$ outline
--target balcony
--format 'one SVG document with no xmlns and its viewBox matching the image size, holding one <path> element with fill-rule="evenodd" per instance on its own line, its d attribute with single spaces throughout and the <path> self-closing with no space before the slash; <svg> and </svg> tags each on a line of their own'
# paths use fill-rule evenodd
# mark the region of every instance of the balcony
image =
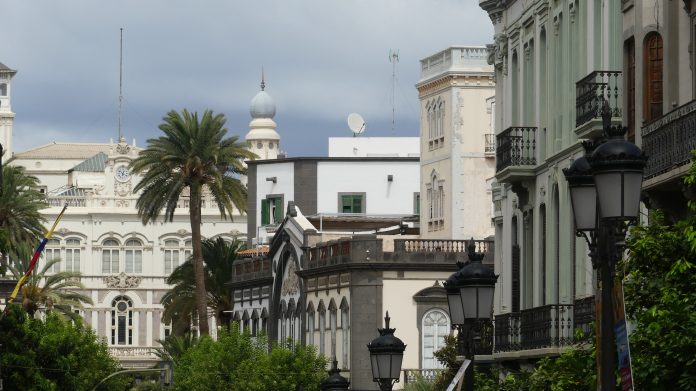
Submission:
<svg viewBox="0 0 696 391">
<path fill-rule="evenodd" d="M 534 168 L 537 164 L 536 155 L 536 127 L 510 127 L 497 135 L 496 142 L 496 177 L 499 182 L 515 182 L 534 176 Z"/>
<path fill-rule="evenodd" d="M 595 326 L 595 296 L 590 296 L 588 297 L 575 300 L 573 311 L 573 317 L 574 331 L 581 330 L 584 336 L 588 336 L 593 333 Z"/>
<path fill-rule="evenodd" d="M 668 182 L 683 176 L 688 169 L 691 161 L 691 151 L 696 148 L 696 99 L 672 111 L 642 128 L 642 148 L 648 158 L 644 173 L 644 188 L 648 189 L 662 183 Z"/>
<path fill-rule="evenodd" d="M 413 383 L 417 381 L 421 378 L 429 382 L 434 382 L 438 375 L 446 369 L 403 369 L 404 375 L 404 387 L 409 383 Z"/>
<path fill-rule="evenodd" d="M 580 138 L 595 138 L 601 135 L 603 131 L 602 116 L 602 110 L 605 102 L 608 104 L 612 118 L 612 123 L 616 125 L 621 124 L 622 118 L 622 96 L 621 92 L 622 80 L 622 73 L 618 71 L 594 71 L 576 83 L 576 126 L 575 133 Z"/>
<path fill-rule="evenodd" d="M 592 327 L 594 319 L 594 298 L 577 300 L 579 308 L 575 309 L 573 304 L 555 304 L 542 306 L 511 313 L 496 315 L 495 320 L 494 340 L 495 344 L 494 353 L 505 353 L 529 350 L 557 348 L 574 344 L 574 332 L 577 326 L 583 330 Z M 579 317 L 579 323 L 574 320 L 576 313 Z"/>
</svg>

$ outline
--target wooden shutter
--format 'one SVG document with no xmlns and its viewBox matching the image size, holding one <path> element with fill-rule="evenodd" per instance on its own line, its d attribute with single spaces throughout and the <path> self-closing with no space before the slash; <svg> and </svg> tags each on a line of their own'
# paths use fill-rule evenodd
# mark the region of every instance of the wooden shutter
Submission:
<svg viewBox="0 0 696 391">
<path fill-rule="evenodd" d="M 661 36 L 657 33 L 651 33 L 645 40 L 644 54 L 645 70 L 644 116 L 646 122 L 651 122 L 662 116 L 663 90 L 663 45 Z"/>
<path fill-rule="evenodd" d="M 269 217 L 270 211 L 269 200 L 267 199 L 262 199 L 261 202 L 261 223 L 262 225 L 266 225 L 270 223 L 270 215 Z"/>
<path fill-rule="evenodd" d="M 280 198 L 275 198 L 270 201 L 273 202 L 275 206 L 274 213 L 274 221 L 275 223 L 279 223 L 283 220 L 284 216 L 283 206 L 282 203 L 282 199 Z"/>
</svg>

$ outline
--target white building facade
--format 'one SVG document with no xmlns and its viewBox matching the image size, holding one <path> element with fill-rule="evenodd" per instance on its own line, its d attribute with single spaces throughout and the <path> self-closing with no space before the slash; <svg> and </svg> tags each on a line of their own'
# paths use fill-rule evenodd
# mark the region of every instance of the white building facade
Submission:
<svg viewBox="0 0 696 391">
<path fill-rule="evenodd" d="M 3 162 L 12 156 L 12 132 L 14 119 L 15 115 L 12 111 L 11 106 L 11 80 L 16 73 L 16 70 L 11 69 L 0 62 L 0 144 L 2 145 L 4 152 L 2 158 Z"/>
<path fill-rule="evenodd" d="M 421 237 L 429 239 L 458 239 L 481 238 L 493 235 L 491 196 L 491 181 L 495 173 L 495 137 L 492 119 L 495 115 L 495 85 L 493 67 L 486 62 L 488 54 L 486 47 L 454 46 L 421 60 L 421 77 L 416 86 L 419 94 L 421 115 L 420 136 L 421 176 L 420 203 Z"/>
<path fill-rule="evenodd" d="M 551 2 L 540 0 L 525 2 L 480 1 L 480 6 L 487 11 L 494 25 L 495 43 L 489 46 L 489 62 L 495 66 L 496 88 L 496 182 L 493 189 L 495 231 L 495 271 L 500 274 L 496 288 L 495 305 L 496 342 L 494 356 L 499 361 L 522 361 L 549 354 L 557 354 L 565 346 L 573 343 L 575 329 L 589 330 L 594 323 L 594 274 L 584 241 L 575 235 L 568 189 L 562 170 L 583 154 L 580 139 L 594 138 L 602 134 L 601 108 L 606 100 L 612 112 L 612 123 L 620 125 L 622 105 L 621 54 L 621 0 L 609 0 L 600 2 L 569 0 Z"/>
</svg>

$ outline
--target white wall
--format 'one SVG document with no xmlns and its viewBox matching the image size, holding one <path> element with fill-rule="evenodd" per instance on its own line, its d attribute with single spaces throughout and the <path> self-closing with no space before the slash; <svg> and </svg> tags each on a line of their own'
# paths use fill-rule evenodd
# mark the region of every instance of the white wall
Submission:
<svg viewBox="0 0 696 391">
<path fill-rule="evenodd" d="M 318 192 L 317 199 L 317 210 L 321 213 L 338 213 L 338 193 L 349 192 L 366 193 L 365 214 L 413 214 L 413 194 L 419 191 L 420 175 L 419 176 L 420 166 L 418 161 L 386 161 L 382 162 L 360 161 L 338 161 L 334 162 L 326 161 L 319 161 L 317 169 Z M 393 174 L 393 181 L 388 183 L 387 176 Z"/>
<path fill-rule="evenodd" d="M 419 137 L 359 137 L 329 137 L 329 157 L 365 157 L 369 156 L 376 157 L 416 157 L 420 156 Z"/>
<path fill-rule="evenodd" d="M 267 195 L 274 194 L 284 194 L 284 211 L 287 206 L 287 202 L 294 199 L 294 163 L 290 162 L 284 163 L 279 162 L 272 164 L 260 164 L 256 166 L 257 170 L 256 217 L 257 225 L 261 226 L 261 200 L 266 198 Z M 276 177 L 276 183 L 265 180 L 272 177 Z M 248 233 L 255 237 L 257 233 Z"/>
</svg>

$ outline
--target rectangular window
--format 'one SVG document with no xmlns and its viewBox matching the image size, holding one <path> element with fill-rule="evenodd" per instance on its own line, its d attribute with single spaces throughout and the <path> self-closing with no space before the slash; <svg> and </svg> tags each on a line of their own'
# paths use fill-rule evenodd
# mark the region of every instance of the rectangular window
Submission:
<svg viewBox="0 0 696 391">
<path fill-rule="evenodd" d="M 282 221 L 284 217 L 283 202 L 283 196 L 274 196 L 270 195 L 265 199 L 261 200 L 261 220 L 262 225 L 278 224 Z"/>
<path fill-rule="evenodd" d="M 114 250 L 107 249 L 102 251 L 102 273 L 119 273 L 119 250 Z"/>
<path fill-rule="evenodd" d="M 339 193 L 339 213 L 365 213 L 365 193 Z"/>
<path fill-rule="evenodd" d="M 125 263 L 125 272 L 130 273 L 142 273 L 142 250 L 126 250 L 125 253 L 126 258 Z"/>
<path fill-rule="evenodd" d="M 121 345 L 125 345 L 126 343 L 126 316 L 124 315 L 119 315 L 118 318 L 118 337 L 117 344 Z"/>
<path fill-rule="evenodd" d="M 66 249 L 66 271 L 80 272 L 80 249 Z"/>
<path fill-rule="evenodd" d="M 44 259 L 45 259 L 47 263 L 55 259 L 60 259 L 60 249 L 56 248 L 45 248 L 44 251 Z M 56 262 L 47 270 L 50 272 L 56 272 L 54 273 L 60 272 L 61 268 L 60 267 L 60 262 Z"/>
<path fill-rule="evenodd" d="M 179 264 L 179 250 L 165 250 L 165 274 L 170 275 Z"/>
<path fill-rule="evenodd" d="M 420 215 L 420 194 L 419 192 L 415 192 L 413 197 L 414 201 L 413 208 L 414 214 L 419 215 Z"/>
</svg>

